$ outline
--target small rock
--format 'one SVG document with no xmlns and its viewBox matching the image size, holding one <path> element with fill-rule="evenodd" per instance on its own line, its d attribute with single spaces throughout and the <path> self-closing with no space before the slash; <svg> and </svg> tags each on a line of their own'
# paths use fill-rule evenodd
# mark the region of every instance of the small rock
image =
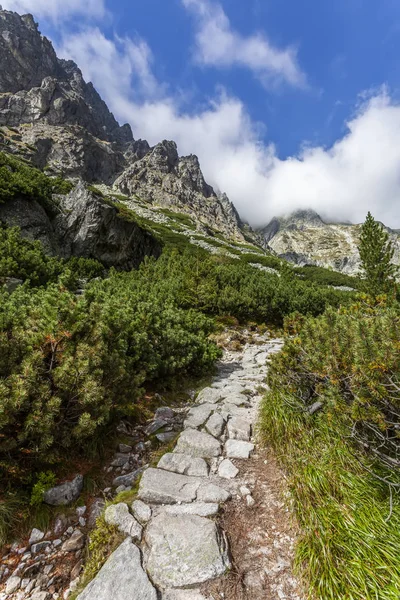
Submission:
<svg viewBox="0 0 400 600">
<path fill-rule="evenodd" d="M 218 503 L 225 502 L 230 499 L 231 495 L 228 491 L 218 486 L 207 482 L 203 482 L 200 486 L 197 492 L 197 500 L 208 503 Z"/>
<path fill-rule="evenodd" d="M 125 475 L 123 475 L 116 477 L 113 481 L 113 487 L 119 487 L 120 485 L 127 486 L 132 486 L 139 477 L 143 471 L 143 468 L 139 468 Z"/>
<path fill-rule="evenodd" d="M 166 421 L 170 421 L 174 419 L 175 418 L 175 414 L 174 410 L 169 407 L 158 407 L 155 413 L 155 419 L 162 419 Z"/>
<path fill-rule="evenodd" d="M 255 505 L 255 501 L 253 497 L 251 495 L 247 495 L 246 498 L 246 502 L 248 507 L 253 507 Z"/>
<path fill-rule="evenodd" d="M 247 487 L 245 486 L 241 486 L 239 489 L 240 492 L 243 497 L 244 497 L 251 494 L 251 490 Z"/>
<path fill-rule="evenodd" d="M 142 536 L 142 527 L 134 517 L 129 512 L 128 506 L 124 503 L 120 503 L 118 504 L 109 506 L 105 512 L 105 518 L 106 522 L 112 525 L 116 525 L 121 532 L 131 536 L 135 540 L 140 541 Z"/>
<path fill-rule="evenodd" d="M 66 528 L 68 523 L 67 518 L 63 515 L 58 515 L 55 521 L 54 532 L 57 535 L 61 534 Z"/>
<path fill-rule="evenodd" d="M 208 432 L 214 437 L 219 438 L 222 434 L 224 430 L 225 426 L 225 421 L 223 417 L 218 413 L 214 413 L 207 421 L 205 427 Z"/>
<path fill-rule="evenodd" d="M 127 454 L 131 452 L 133 448 L 129 445 L 121 443 L 118 447 L 119 452 L 122 453 Z"/>
<path fill-rule="evenodd" d="M 131 507 L 133 514 L 137 521 L 143 525 L 147 523 L 151 519 L 152 511 L 150 507 L 146 504 L 140 500 L 136 500 L 132 503 Z"/>
<path fill-rule="evenodd" d="M 218 475 L 223 478 L 230 479 L 232 479 L 236 477 L 239 472 L 239 469 L 228 459 L 224 459 L 219 466 L 218 471 Z"/>
<path fill-rule="evenodd" d="M 75 565 L 71 571 L 70 576 L 72 580 L 74 580 L 78 578 L 82 569 L 82 564 L 83 564 L 82 560 L 79 560 Z"/>
<path fill-rule="evenodd" d="M 251 427 L 250 423 L 246 420 L 236 416 L 233 416 L 229 421 L 227 426 L 229 438 L 236 440 L 249 441 L 251 433 Z"/>
<path fill-rule="evenodd" d="M 61 548 L 62 551 L 67 552 L 74 552 L 83 548 L 85 544 L 85 535 L 81 531 L 76 529 L 69 539 L 64 542 Z"/>
<path fill-rule="evenodd" d="M 17 591 L 20 587 L 22 581 L 20 577 L 16 576 L 11 576 L 7 581 L 5 590 L 6 594 L 12 594 Z"/>
<path fill-rule="evenodd" d="M 229 458 L 248 459 L 251 453 L 254 449 L 254 444 L 248 442 L 237 440 L 229 439 L 225 445 L 226 453 Z"/>
<path fill-rule="evenodd" d="M 31 550 L 32 554 L 37 554 L 43 551 L 50 546 L 51 546 L 51 542 L 49 541 L 42 541 L 31 546 Z"/>
<path fill-rule="evenodd" d="M 45 533 L 39 530 L 40 529 L 33 528 L 30 535 L 29 541 L 29 545 L 39 542 L 44 538 L 45 534 Z"/>
<path fill-rule="evenodd" d="M 159 418 L 155 418 L 145 429 L 145 433 L 148 437 L 155 433 L 164 427 L 168 424 L 168 421 L 164 421 L 166 420 Z"/>
<path fill-rule="evenodd" d="M 87 508 L 86 506 L 81 506 L 76 509 L 76 513 L 78 517 L 83 517 L 85 515 Z"/>
<path fill-rule="evenodd" d="M 79 517 L 79 524 L 81 527 L 85 527 L 86 525 L 86 519 L 83 517 Z"/>
<path fill-rule="evenodd" d="M 56 506 L 61 505 L 66 505 L 70 504 L 78 499 L 83 488 L 83 475 L 77 475 L 73 480 L 62 484 L 48 490 L 44 493 L 44 502 L 50 505 Z"/>
</svg>

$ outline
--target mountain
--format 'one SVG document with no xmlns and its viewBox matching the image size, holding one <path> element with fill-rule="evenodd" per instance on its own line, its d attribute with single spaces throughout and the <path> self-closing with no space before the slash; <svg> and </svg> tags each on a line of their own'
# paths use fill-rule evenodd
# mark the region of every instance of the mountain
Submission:
<svg viewBox="0 0 400 600">
<path fill-rule="evenodd" d="M 117 200 L 131 210 L 145 211 L 148 220 L 170 222 L 159 210 L 166 210 L 187 216 L 195 233 L 206 236 L 219 235 L 229 243 L 243 243 L 248 235 L 233 205 L 225 195 L 217 195 L 211 186 L 206 183 L 197 156 L 180 157 L 174 141 L 162 141 L 152 148 L 145 140 L 134 140 L 129 124 L 120 126 L 91 83 L 86 83 L 75 62 L 58 59 L 50 41 L 42 36 L 32 15 L 21 15 L 0 8 L 0 150 L 44 171 L 50 177 L 62 176 L 72 182 L 74 188 L 68 195 L 57 199 L 57 214 L 51 214 L 33 201 L 22 197 L 0 204 L 0 220 L 9 225 L 19 225 L 27 237 L 41 240 L 50 252 L 67 256 L 74 254 L 96 258 L 110 265 L 130 267 L 142 259 L 144 254 L 159 254 L 159 243 L 148 229 L 132 219 L 124 220 L 114 205 Z"/>
<path fill-rule="evenodd" d="M 361 225 L 354 225 L 347 223 L 327 223 L 315 212 L 311 210 L 299 210 L 285 217 L 272 219 L 268 225 L 259 232 L 264 240 L 266 247 L 271 249 L 280 257 L 301 266 L 308 265 L 315 265 L 330 268 L 351 275 L 359 273 L 360 259 L 357 247 L 361 229 Z M 395 247 L 394 263 L 400 264 L 400 237 L 398 233 L 387 228 Z"/>
</svg>

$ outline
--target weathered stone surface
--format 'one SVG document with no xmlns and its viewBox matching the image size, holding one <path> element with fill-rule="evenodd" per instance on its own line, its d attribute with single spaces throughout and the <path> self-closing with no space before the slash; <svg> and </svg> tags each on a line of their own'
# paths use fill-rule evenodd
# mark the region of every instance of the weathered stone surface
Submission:
<svg viewBox="0 0 400 600">
<path fill-rule="evenodd" d="M 203 403 L 207 403 L 214 404 L 223 397 L 220 389 L 209 387 L 207 387 L 201 390 L 196 399 L 199 404 Z"/>
<path fill-rule="evenodd" d="M 207 502 L 203 502 L 199 501 L 188 504 L 173 505 L 167 506 L 162 509 L 165 513 L 172 515 L 185 515 L 183 514 L 195 515 L 203 517 L 209 517 L 214 516 L 218 513 L 219 509 L 218 503 Z"/>
<path fill-rule="evenodd" d="M 146 573 L 142 567 L 140 550 L 132 543 L 131 538 L 127 538 L 114 552 L 110 557 L 94 579 L 77 598 L 80 600 L 157 600 L 157 594 Z"/>
<path fill-rule="evenodd" d="M 238 395 L 242 394 L 245 390 L 245 386 L 243 384 L 239 383 L 231 383 L 229 384 L 224 386 L 220 388 L 221 396 L 223 399 L 228 397 L 231 395 Z"/>
<path fill-rule="evenodd" d="M 219 466 L 218 471 L 218 475 L 223 478 L 230 479 L 232 479 L 236 477 L 239 472 L 239 469 L 228 459 L 224 459 Z"/>
<path fill-rule="evenodd" d="M 176 447 L 175 447 L 174 452 L 188 454 L 195 457 L 210 458 L 218 456 L 221 454 L 221 444 L 212 436 L 206 433 L 191 429 L 188 429 L 180 434 Z"/>
<path fill-rule="evenodd" d="M 180 454 L 175 452 L 173 453 L 167 453 L 162 456 L 158 464 L 158 468 L 173 472 L 180 474 L 197 477 L 207 477 L 209 469 L 207 464 L 204 459 L 185 454 Z"/>
<path fill-rule="evenodd" d="M 218 413 L 213 413 L 210 417 L 206 423 L 205 428 L 213 437 L 218 438 L 221 436 L 225 428 L 225 419 Z"/>
<path fill-rule="evenodd" d="M 20 588 L 21 582 L 21 578 L 17 576 L 11 576 L 7 581 L 6 588 L 5 590 L 6 594 L 11 594 L 15 592 Z"/>
<path fill-rule="evenodd" d="M 228 491 L 214 484 L 204 481 L 199 487 L 197 493 L 197 500 L 208 503 L 218 503 L 225 502 L 230 499 L 231 495 Z"/>
<path fill-rule="evenodd" d="M 234 404 L 236 406 L 243 406 L 248 405 L 248 399 L 245 395 L 241 394 L 231 394 L 225 397 L 225 402 L 230 404 Z"/>
<path fill-rule="evenodd" d="M 145 430 L 145 435 L 150 436 L 158 431 L 164 427 L 169 423 L 165 420 L 161 418 L 156 418 L 147 426 Z"/>
<path fill-rule="evenodd" d="M 85 537 L 84 533 L 79 530 L 75 530 L 69 539 L 68 539 L 62 544 L 61 550 L 65 552 L 74 552 L 83 548 L 85 544 Z"/>
<path fill-rule="evenodd" d="M 149 468 L 144 473 L 140 483 L 138 497 L 145 502 L 157 504 L 172 504 L 178 502 L 192 502 L 196 497 L 197 490 L 200 484 L 200 480 L 198 479 L 182 475 L 159 469 Z"/>
<path fill-rule="evenodd" d="M 48 490 L 44 494 L 44 502 L 50 505 L 56 506 L 61 505 L 67 505 L 77 500 L 79 497 L 83 488 L 83 475 L 77 475 L 72 481 L 64 483 Z"/>
<path fill-rule="evenodd" d="M 251 425 L 249 421 L 237 416 L 233 416 L 228 422 L 227 428 L 228 432 L 229 438 L 237 440 L 248 441 L 250 440 L 251 432 Z"/>
<path fill-rule="evenodd" d="M 113 487 L 117 487 L 121 485 L 126 486 L 132 486 L 139 477 L 143 471 L 143 468 L 139 468 L 125 475 L 117 476 L 113 481 Z"/>
<path fill-rule="evenodd" d="M 155 419 L 162 419 L 168 421 L 174 420 L 175 416 L 175 413 L 173 409 L 169 407 L 158 407 L 155 413 Z"/>
<path fill-rule="evenodd" d="M 127 504 L 123 503 L 119 503 L 108 507 L 105 512 L 105 519 L 108 524 L 117 526 L 118 530 L 130 536 L 136 541 L 140 541 L 142 536 L 142 527 L 134 517 L 130 513 Z"/>
<path fill-rule="evenodd" d="M 228 439 L 225 446 L 227 457 L 232 458 L 245 459 L 249 458 L 250 454 L 254 449 L 254 444 L 244 441 Z"/>
<path fill-rule="evenodd" d="M 150 519 L 152 515 L 152 511 L 150 507 L 143 502 L 139 500 L 134 500 L 131 506 L 132 512 L 137 521 L 143 525 L 147 523 Z"/>
<path fill-rule="evenodd" d="M 187 417 L 184 422 L 184 428 L 192 428 L 196 429 L 205 423 L 215 408 L 213 404 L 208 403 L 204 403 L 197 406 L 192 407 L 189 412 Z"/>
<path fill-rule="evenodd" d="M 213 521 L 193 515 L 186 515 L 176 516 L 165 514 L 161 514 L 152 520 L 146 531 L 145 540 L 149 550 L 146 567 L 148 572 L 154 583 L 162 588 L 170 588 L 181 587 L 199 584 L 222 575 L 231 565 L 228 554 L 227 542 L 224 534 L 217 529 L 216 525 Z"/>
<path fill-rule="evenodd" d="M 44 538 L 45 534 L 45 533 L 36 528 L 33 528 L 30 535 L 29 541 L 29 545 L 39 542 Z"/>
<path fill-rule="evenodd" d="M 33 554 L 37 554 L 44 551 L 45 549 L 50 547 L 51 543 L 50 541 L 41 541 L 31 546 L 31 553 Z"/>
<path fill-rule="evenodd" d="M 164 432 L 158 433 L 156 434 L 156 438 L 162 443 L 168 443 L 172 441 L 176 438 L 177 434 L 174 430 L 170 432 Z"/>
</svg>

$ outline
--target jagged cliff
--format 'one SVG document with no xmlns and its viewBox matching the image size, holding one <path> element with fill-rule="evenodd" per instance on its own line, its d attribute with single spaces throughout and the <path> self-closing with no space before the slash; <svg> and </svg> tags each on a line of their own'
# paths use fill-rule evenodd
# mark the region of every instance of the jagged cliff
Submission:
<svg viewBox="0 0 400 600">
<path fill-rule="evenodd" d="M 261 232 L 267 246 L 273 250 L 278 256 L 301 266 L 308 264 L 332 268 L 347 274 L 353 275 L 359 272 L 360 259 L 357 247 L 359 242 L 361 226 L 344 223 L 327 223 L 315 212 L 311 210 L 299 210 L 286 217 L 274 218 Z M 400 265 L 400 237 L 397 232 L 388 229 L 391 238 L 395 246 L 394 262 Z"/>
<path fill-rule="evenodd" d="M 0 10 L 0 141 L 5 151 L 20 155 L 49 174 L 106 186 L 111 193 L 120 193 L 140 199 L 152 207 L 164 207 L 190 215 L 201 225 L 217 231 L 228 239 L 243 241 L 242 224 L 233 206 L 225 196 L 219 197 L 205 181 L 196 156 L 179 157 L 175 142 L 163 141 L 152 148 L 145 140 L 134 140 L 130 126 L 126 124 L 121 127 L 91 84 L 84 81 L 81 71 L 75 63 L 57 58 L 51 42 L 40 34 L 38 26 L 31 15 L 21 16 L 13 12 Z"/>
</svg>

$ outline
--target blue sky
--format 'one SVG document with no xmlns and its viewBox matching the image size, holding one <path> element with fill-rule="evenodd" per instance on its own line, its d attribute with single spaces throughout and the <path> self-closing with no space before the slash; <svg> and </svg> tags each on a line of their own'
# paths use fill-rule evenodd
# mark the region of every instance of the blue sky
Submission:
<svg viewBox="0 0 400 600">
<path fill-rule="evenodd" d="M 73 58 L 82 69 L 86 79 L 91 79 L 119 121 L 131 123 L 135 137 L 147 138 L 153 144 L 164 138 L 176 139 L 181 154 L 195 153 L 199 155 L 206 177 L 217 189 L 227 192 L 243 216 L 258 226 L 273 216 L 298 208 L 314 208 L 329 218 L 362 221 L 368 209 L 393 227 L 400 227 L 400 108 L 398 104 L 400 85 L 400 4 L 394 0 L 302 0 L 130 0 L 2 0 L 3 8 L 34 13 L 42 32 L 52 39 L 60 55 Z"/>
</svg>

